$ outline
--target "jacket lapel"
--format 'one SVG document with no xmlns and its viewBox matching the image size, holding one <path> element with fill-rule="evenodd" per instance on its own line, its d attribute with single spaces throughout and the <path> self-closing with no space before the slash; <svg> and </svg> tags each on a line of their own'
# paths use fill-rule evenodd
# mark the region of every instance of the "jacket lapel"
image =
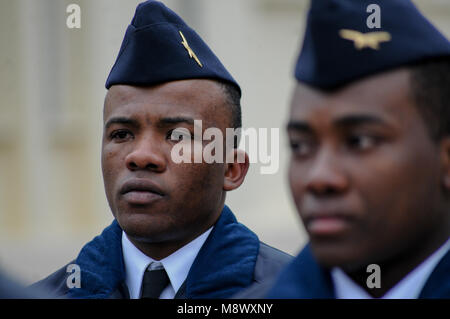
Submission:
<svg viewBox="0 0 450 319">
<path fill-rule="evenodd" d="M 185 280 L 178 290 L 175 295 L 174 299 L 186 299 L 186 282 Z"/>
<path fill-rule="evenodd" d="M 419 298 L 450 298 L 450 249 L 444 256 L 433 271 L 426 283 L 420 294 Z"/>
<path fill-rule="evenodd" d="M 253 281 L 254 270 L 259 249 L 259 240 L 257 236 L 245 226 L 237 222 L 236 218 L 228 207 L 224 206 L 222 213 L 209 236 L 199 252 L 188 274 L 183 292 L 179 294 L 185 298 L 226 298 L 231 296 L 240 290 L 249 286 Z"/>
<path fill-rule="evenodd" d="M 324 299 L 335 298 L 335 295 L 330 274 L 327 270 L 317 264 L 308 244 L 302 251 L 282 272 L 271 289 L 270 289 L 267 297 L 271 299 L 306 299 L 315 298 Z"/>
<path fill-rule="evenodd" d="M 123 260 L 121 240 L 122 230 L 115 219 L 110 226 L 104 229 L 102 233 L 84 246 L 80 252 L 75 262 L 81 268 L 81 288 L 71 289 L 69 292 L 69 298 L 110 298 L 117 290 L 125 279 L 125 269 Z"/>
</svg>

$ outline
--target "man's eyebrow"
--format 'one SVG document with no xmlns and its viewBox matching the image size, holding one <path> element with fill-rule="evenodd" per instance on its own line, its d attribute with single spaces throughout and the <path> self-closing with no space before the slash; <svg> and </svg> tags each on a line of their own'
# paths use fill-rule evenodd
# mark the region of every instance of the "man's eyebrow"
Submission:
<svg viewBox="0 0 450 319">
<path fill-rule="evenodd" d="M 134 119 L 126 117 L 112 117 L 114 118 L 110 118 L 105 124 L 105 129 L 108 129 L 111 125 L 115 124 L 119 124 L 131 126 L 138 127 L 139 125 L 138 121 Z"/>
<path fill-rule="evenodd" d="M 378 124 L 389 125 L 390 123 L 384 119 L 380 117 L 374 115 L 362 114 L 353 114 L 351 115 L 347 115 L 339 117 L 333 121 L 333 124 L 339 127 L 349 127 L 367 124 Z M 297 131 L 307 133 L 311 133 L 313 130 L 311 126 L 307 123 L 303 121 L 294 120 L 288 122 L 287 127 L 287 131 Z"/>
<path fill-rule="evenodd" d="M 355 126 L 366 124 L 388 124 L 388 122 L 377 116 L 364 114 L 354 114 L 352 115 L 346 115 L 338 118 L 333 121 L 334 124 L 340 127 L 344 127 Z"/>
<path fill-rule="evenodd" d="M 178 116 L 180 117 L 169 117 L 161 118 L 159 121 L 159 126 L 163 125 L 169 125 L 183 123 L 194 125 L 194 119 L 189 117 L 182 117 Z"/>
<path fill-rule="evenodd" d="M 311 126 L 306 123 L 307 122 L 297 121 L 289 121 L 286 127 L 288 131 L 295 131 L 308 132 L 306 133 L 312 132 Z"/>
</svg>

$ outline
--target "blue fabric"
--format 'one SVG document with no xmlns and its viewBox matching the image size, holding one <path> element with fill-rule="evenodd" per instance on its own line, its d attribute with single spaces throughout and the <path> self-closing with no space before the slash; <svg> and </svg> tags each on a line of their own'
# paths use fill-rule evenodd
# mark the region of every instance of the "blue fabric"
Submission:
<svg viewBox="0 0 450 319">
<path fill-rule="evenodd" d="M 268 293 L 267 298 L 274 299 L 324 299 L 335 298 L 331 277 L 328 271 L 319 266 L 312 254 L 309 243 L 301 252 L 281 273 L 273 286 Z"/>
<path fill-rule="evenodd" d="M 318 298 L 323 299 L 336 298 L 330 272 L 319 265 L 313 257 L 309 244 L 302 251 L 281 273 L 272 287 L 267 294 L 267 298 L 274 299 L 301 299 Z M 441 260 L 428 279 L 418 298 L 450 298 L 450 250 Z"/>
<path fill-rule="evenodd" d="M 254 270 L 259 249 L 259 238 L 246 227 L 238 222 L 230 209 L 225 205 L 216 224 L 196 258 L 186 280 L 186 298 L 225 298 L 229 297 L 239 290 L 248 286 L 252 283 Z M 69 290 L 69 298 L 108 298 L 119 286 L 125 279 L 125 269 L 123 259 L 121 240 L 122 230 L 116 220 L 102 232 L 102 233 L 84 246 L 75 262 L 81 269 L 81 288 Z"/>
<path fill-rule="evenodd" d="M 450 299 L 450 250 L 447 253 L 438 264 L 430 276 L 420 294 L 419 298 L 430 299 L 441 298 Z"/>
<path fill-rule="evenodd" d="M 116 84 L 125 84 L 139 86 L 148 86 L 176 80 L 205 78 L 221 80 L 233 84 L 240 91 L 240 87 L 213 52 L 194 30 L 187 25 L 177 14 L 158 1 L 147 1 L 138 5 L 133 19 L 127 29 L 116 61 L 110 73 L 105 85 L 107 89 Z M 189 54 L 182 43 L 181 30 L 189 46 L 193 51 L 202 65 L 201 67 Z"/>
<path fill-rule="evenodd" d="M 186 282 L 186 298 L 226 298 L 231 296 L 240 290 L 250 285 L 253 280 L 253 275 L 259 250 L 259 240 L 256 234 L 255 234 L 242 224 L 238 223 L 235 217 L 229 208 L 225 206 L 219 219 L 210 235 L 195 260 L 188 275 Z"/>
<path fill-rule="evenodd" d="M 104 229 L 102 233 L 84 246 L 76 259 L 75 264 L 79 265 L 81 272 L 81 288 L 75 289 L 70 289 L 68 294 L 69 298 L 94 298 L 99 299 L 108 298 L 111 294 L 125 279 L 125 269 L 123 259 L 121 239 L 122 230 L 115 219 L 111 225 Z"/>
<path fill-rule="evenodd" d="M 450 56 L 450 42 L 421 14 L 410 0 L 322 0 L 312 2 L 308 17 L 303 46 L 296 65 L 295 74 L 296 79 L 314 87 L 325 89 L 332 89 L 363 77 L 369 75 L 436 57 Z M 367 46 L 358 51 L 353 41 L 342 38 L 339 33 L 343 29 L 349 29 L 363 33 L 376 32 L 389 32 L 392 40 L 385 42 L 380 42 L 378 51 Z M 365 12 L 370 4 L 378 4 L 381 9 L 381 28 L 370 29 L 366 23 L 370 13 Z"/>
</svg>

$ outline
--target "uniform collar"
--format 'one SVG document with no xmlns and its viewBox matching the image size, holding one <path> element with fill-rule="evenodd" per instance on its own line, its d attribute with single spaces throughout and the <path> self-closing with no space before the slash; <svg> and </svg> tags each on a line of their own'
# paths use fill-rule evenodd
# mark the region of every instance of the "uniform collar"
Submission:
<svg viewBox="0 0 450 319">
<path fill-rule="evenodd" d="M 212 227 L 192 241 L 165 258 L 157 261 L 149 257 L 143 253 L 132 243 L 124 232 L 122 236 L 122 248 L 125 267 L 126 279 L 126 284 L 129 290 L 131 299 L 136 299 L 140 297 L 141 287 L 144 273 L 151 263 L 157 262 L 161 263 L 166 271 L 170 280 L 170 285 L 162 293 L 161 298 L 173 298 L 185 280 L 192 265 L 197 255 L 213 228 Z"/>
</svg>

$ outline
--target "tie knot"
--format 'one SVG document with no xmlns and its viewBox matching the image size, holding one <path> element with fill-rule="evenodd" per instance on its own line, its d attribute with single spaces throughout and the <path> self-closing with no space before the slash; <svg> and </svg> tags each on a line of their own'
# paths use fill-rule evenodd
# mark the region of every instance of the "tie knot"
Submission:
<svg viewBox="0 0 450 319">
<path fill-rule="evenodd" d="M 153 299 L 158 299 L 164 289 L 168 285 L 170 281 L 168 276 L 164 268 L 160 269 L 152 270 L 147 269 L 144 274 L 142 286 L 142 290 L 141 297 L 142 299 L 146 298 Z"/>
</svg>

